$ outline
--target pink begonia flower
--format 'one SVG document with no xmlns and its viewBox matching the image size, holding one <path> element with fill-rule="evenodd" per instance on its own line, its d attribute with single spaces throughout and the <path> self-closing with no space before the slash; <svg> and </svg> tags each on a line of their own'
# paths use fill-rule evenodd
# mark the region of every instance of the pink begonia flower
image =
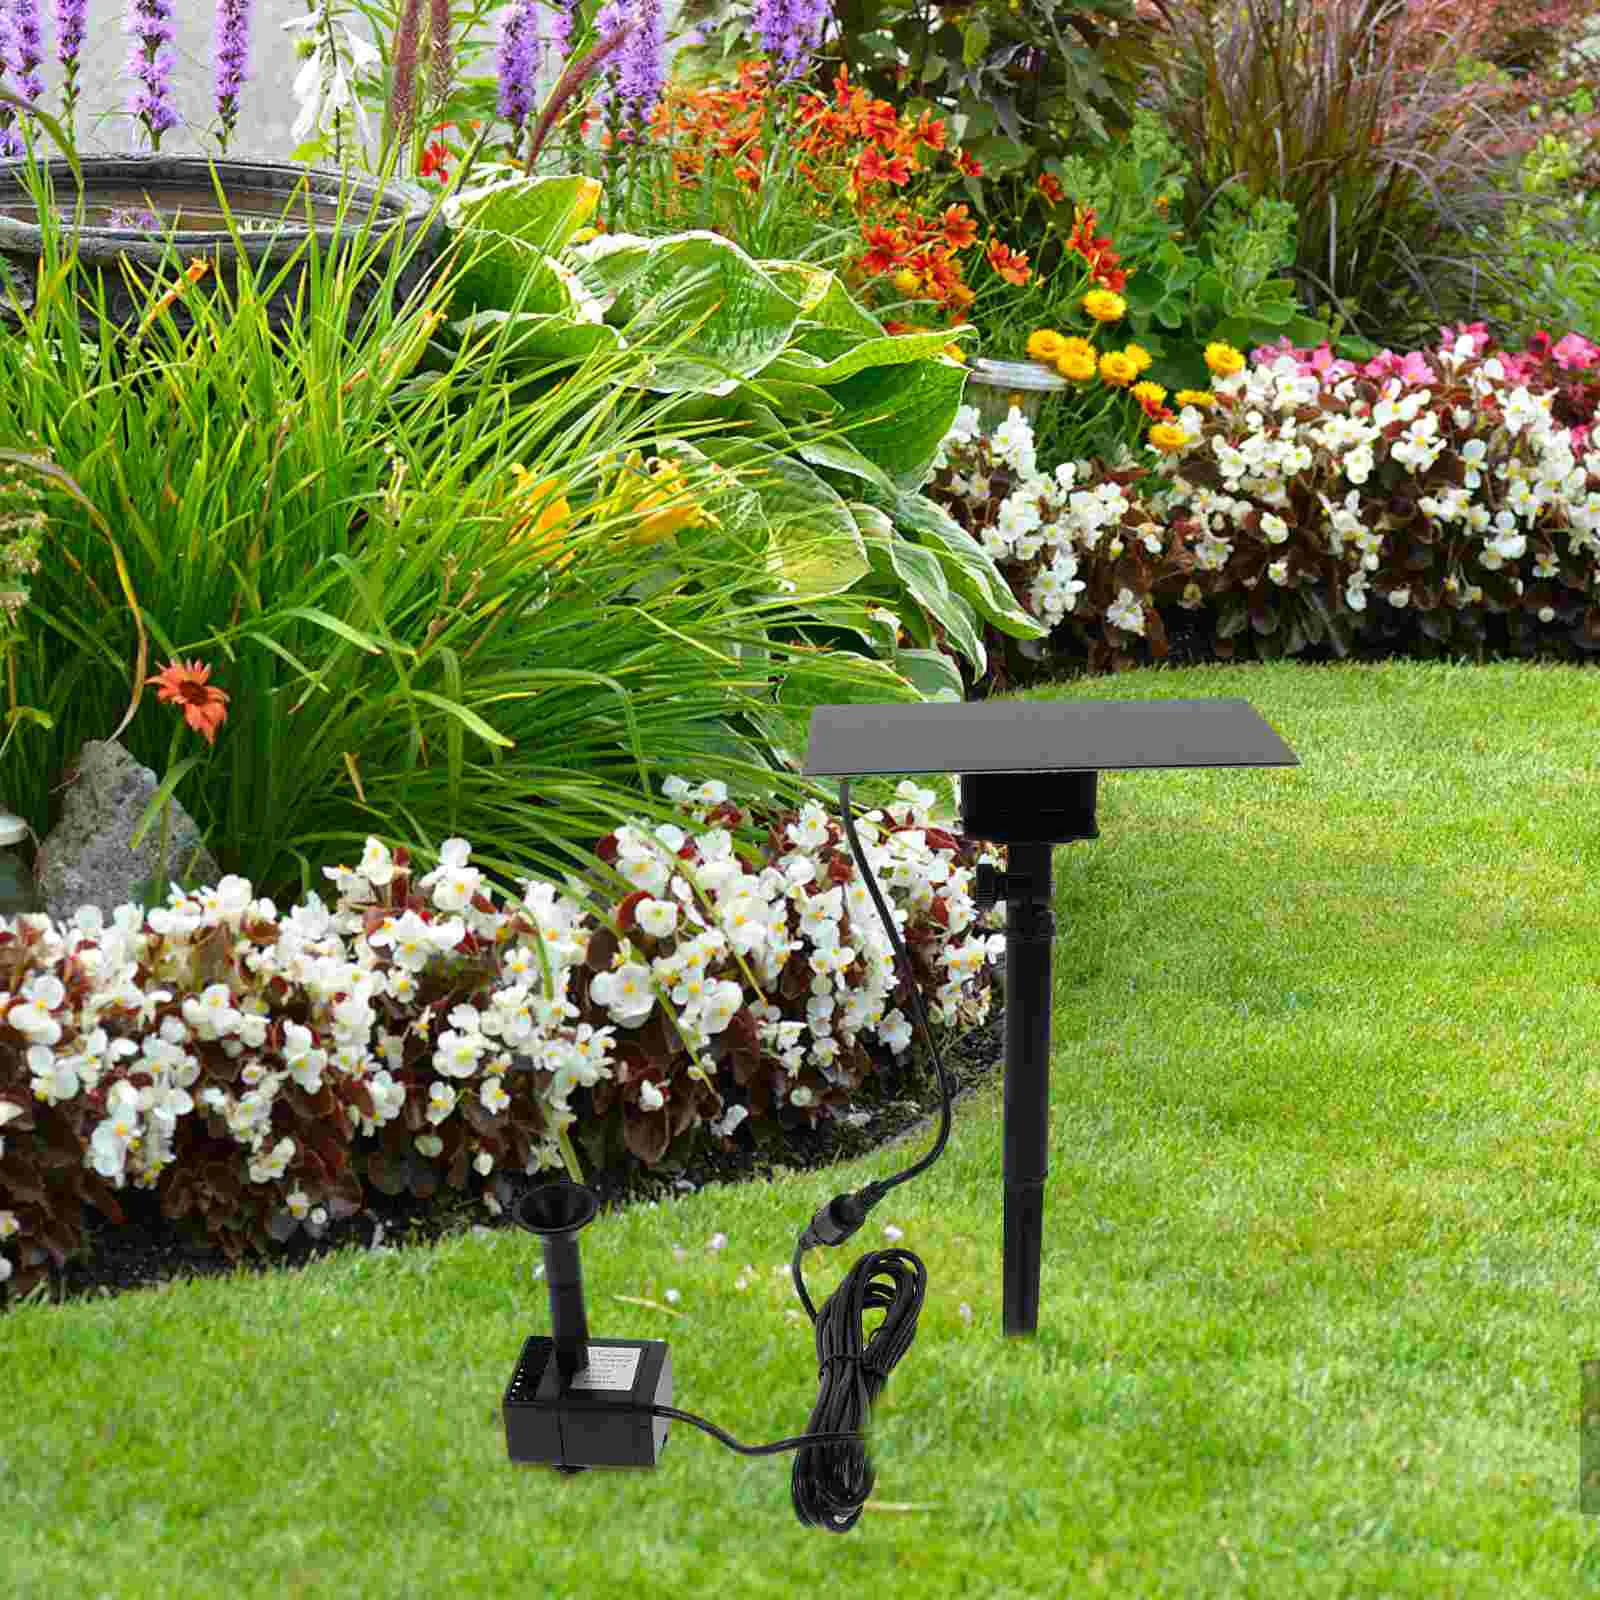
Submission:
<svg viewBox="0 0 1600 1600">
<path fill-rule="evenodd" d="M 1249 354 L 1253 363 L 1269 366 L 1287 356 L 1295 362 L 1299 376 L 1316 376 L 1330 384 L 1356 373 L 1379 380 L 1398 374 L 1407 385 L 1430 386 L 1438 379 L 1421 350 L 1400 355 L 1388 348 L 1363 365 L 1333 356 L 1326 340 L 1314 351 L 1295 347 L 1288 336 L 1280 336 L 1276 343 L 1254 348 Z M 1508 385 L 1537 380 L 1548 360 L 1562 367 L 1583 369 L 1600 364 L 1600 346 L 1574 331 L 1553 344 L 1548 331 L 1539 328 L 1527 341 L 1527 349 L 1521 352 L 1496 351 Z M 1474 356 L 1481 358 L 1494 341 L 1483 321 L 1440 328 L 1440 353 L 1452 353 L 1462 336 L 1471 337 Z M 1578 454 L 1588 447 L 1591 425 L 1585 424 L 1568 429 L 1570 447 Z"/>
<path fill-rule="evenodd" d="M 1491 340 L 1485 322 L 1479 322 L 1440 329 L 1441 348 L 1453 351 L 1456 343 L 1464 334 L 1473 339 L 1473 354 L 1480 357 Z"/>
<path fill-rule="evenodd" d="M 1600 349 L 1577 332 L 1570 332 L 1553 346 L 1551 353 L 1558 364 L 1565 368 L 1585 369 L 1600 360 Z"/>
<path fill-rule="evenodd" d="M 1333 356 L 1330 346 L 1325 341 L 1313 352 L 1294 347 L 1288 336 L 1280 336 L 1276 345 L 1263 345 L 1251 351 L 1251 359 L 1258 364 L 1270 364 L 1287 356 L 1296 362 L 1298 376 L 1316 376 L 1326 381 L 1336 381 L 1357 371 L 1354 363 Z"/>
</svg>

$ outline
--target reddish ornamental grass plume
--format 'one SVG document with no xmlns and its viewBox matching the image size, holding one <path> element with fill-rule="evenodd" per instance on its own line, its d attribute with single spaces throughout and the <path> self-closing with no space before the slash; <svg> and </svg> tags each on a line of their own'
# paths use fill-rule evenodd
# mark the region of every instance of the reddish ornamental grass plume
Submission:
<svg viewBox="0 0 1600 1600">
<path fill-rule="evenodd" d="M 158 699 L 162 702 L 181 706 L 185 720 L 191 728 L 213 744 L 216 731 L 226 719 L 228 694 L 220 688 L 208 683 L 210 667 L 198 661 L 184 663 L 180 661 L 169 664 L 163 671 L 145 681 L 159 687 Z"/>
</svg>

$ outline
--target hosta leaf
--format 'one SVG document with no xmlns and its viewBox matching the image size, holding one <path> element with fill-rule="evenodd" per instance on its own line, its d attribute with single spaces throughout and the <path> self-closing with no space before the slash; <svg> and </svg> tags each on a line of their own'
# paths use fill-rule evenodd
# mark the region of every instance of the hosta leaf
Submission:
<svg viewBox="0 0 1600 1600">
<path fill-rule="evenodd" d="M 657 364 L 648 386 L 660 392 L 697 391 L 718 395 L 732 393 L 741 380 L 762 372 L 787 346 L 800 315 L 796 303 L 735 243 L 710 232 L 693 232 L 652 240 L 607 235 L 569 253 L 584 287 L 607 303 L 606 321 L 649 349 L 672 348 Z M 804 374 L 783 374 L 804 382 Z"/>
<path fill-rule="evenodd" d="M 951 340 L 950 331 L 940 330 L 922 334 L 905 334 L 856 340 L 838 330 L 818 330 L 803 337 L 800 350 L 792 348 L 770 364 L 766 376 L 828 387 L 867 369 L 923 361 L 936 357 Z M 825 353 L 833 346 L 834 354 Z"/>
<path fill-rule="evenodd" d="M 959 363 L 922 359 L 865 369 L 829 386 L 851 420 L 844 437 L 855 449 L 889 473 L 899 488 L 914 490 L 924 482 L 940 443 L 948 434 L 959 407 L 968 373 Z"/>
<path fill-rule="evenodd" d="M 543 252 L 559 252 L 595 212 L 602 191 L 599 182 L 581 175 L 527 176 L 503 164 L 481 170 L 482 180 L 446 199 L 441 210 L 447 225 L 456 230 L 477 229 L 507 236 Z"/>
</svg>

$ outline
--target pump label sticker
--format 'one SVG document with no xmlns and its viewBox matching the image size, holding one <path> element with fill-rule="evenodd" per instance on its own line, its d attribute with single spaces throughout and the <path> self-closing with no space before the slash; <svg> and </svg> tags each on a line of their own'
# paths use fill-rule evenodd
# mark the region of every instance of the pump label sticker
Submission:
<svg viewBox="0 0 1600 1600">
<path fill-rule="evenodd" d="M 587 1348 L 587 1366 L 571 1376 L 570 1385 L 572 1389 L 632 1391 L 642 1351 L 638 1349 L 597 1346 L 590 1344 Z"/>
</svg>

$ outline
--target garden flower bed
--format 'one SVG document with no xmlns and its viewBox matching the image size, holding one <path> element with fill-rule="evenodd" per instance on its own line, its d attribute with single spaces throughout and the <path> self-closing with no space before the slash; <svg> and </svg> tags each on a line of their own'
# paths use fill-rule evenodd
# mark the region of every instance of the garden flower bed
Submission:
<svg viewBox="0 0 1600 1600">
<path fill-rule="evenodd" d="M 184 721 L 139 714 L 139 681 L 119 727 L 164 777 L 140 837 L 183 795 L 232 871 L 105 917 L 19 921 L 3 942 L 11 1078 L 62 1117 L 4 1105 L 30 1160 L 52 1147 L 94 1170 L 63 1195 L 10 1167 L 20 1205 L 0 1213 L 28 1284 L 75 1243 L 77 1202 L 161 1180 L 168 1215 L 201 1217 L 231 1257 L 352 1212 L 368 1185 L 421 1195 L 511 1166 L 575 1165 L 566 1096 L 581 1081 L 605 1133 L 649 1165 L 703 1126 L 729 1141 L 735 1114 L 842 1115 L 867 1069 L 863 1029 L 903 1052 L 907 989 L 872 930 L 833 922 L 854 867 L 792 853 L 838 833 L 791 767 L 808 697 L 951 697 L 1006 688 L 1018 645 L 1043 639 L 1100 672 L 1167 656 L 1165 613 L 1209 607 L 1213 655 L 1349 652 L 1371 603 L 1415 615 L 1423 648 L 1482 651 L 1488 616 L 1505 616 L 1513 648 L 1600 649 L 1600 454 L 1588 449 L 1596 348 L 1576 333 L 1503 352 L 1481 322 L 1443 329 L 1437 350 L 1346 356 L 1281 337 L 1250 356 L 1221 336 L 1185 351 L 1164 333 L 1192 275 L 1148 287 L 1177 234 L 1119 239 L 1045 167 L 1020 218 L 1046 231 L 1033 255 L 989 231 L 979 289 L 960 260 L 980 238 L 970 207 L 985 166 L 928 107 L 903 111 L 838 71 L 828 97 L 746 61 L 735 87 L 669 91 L 646 70 L 654 23 L 603 22 L 535 118 L 526 15 L 510 17 L 496 68 L 510 142 L 488 149 L 442 22 L 408 6 L 381 86 L 384 151 L 436 188 L 453 249 L 347 353 L 290 333 L 288 353 L 251 338 L 252 277 L 153 276 L 135 341 L 75 342 L 65 296 L 34 305 L 10 369 L 21 403 L 1 561 L 20 583 L 8 591 L 11 726 L 27 791 L 11 801 L 43 833 L 66 730 L 104 728 L 122 650 L 146 659 L 149 596 L 184 594 L 156 631 L 179 646 L 147 681 Z M 659 717 L 688 757 L 800 809 L 733 804 L 726 778 L 707 783 L 730 830 L 689 841 L 643 779 L 640 688 L 619 689 L 626 657 L 608 640 L 587 675 L 618 690 L 626 723 L 593 711 L 582 765 L 613 755 L 579 803 L 568 767 L 559 830 L 505 839 L 481 871 L 468 838 L 500 836 L 506 776 L 464 757 L 574 733 L 560 666 L 506 677 L 525 630 L 588 623 L 700 591 L 731 566 L 745 569 L 744 598 L 657 619 L 637 641 L 690 637 L 752 600 L 767 615 L 723 660 L 779 663 L 795 703 L 728 717 L 665 692 Z M 180 410 L 163 415 L 146 337 L 179 355 L 225 420 L 265 381 L 304 388 L 272 447 L 176 494 L 170 466 L 132 486 L 88 441 L 184 438 Z M 961 942 L 973 846 L 903 809 L 885 842 L 913 833 L 937 871 L 908 884 L 908 932 L 939 1020 L 982 1021 L 991 948 Z M 222 636 L 202 620 L 226 611 L 224 566 L 195 587 L 200 532 L 232 503 L 272 505 L 289 438 L 331 492 L 271 524 L 274 549 L 293 525 L 313 591 L 272 571 Z M 1024 290 L 1055 315 L 1020 350 L 1073 386 L 1034 430 L 1016 411 L 989 436 L 960 404 L 967 336 Z M 373 92 L 364 46 L 332 26 L 307 58 L 301 159 L 341 155 Z M 94 695 L 49 698 L 72 628 L 17 629 L 28 608 L 59 620 L 80 577 L 130 604 Z M 763 191 L 807 185 L 806 229 L 841 220 L 828 265 L 750 254 L 737 239 L 776 240 Z M 697 856 L 702 945 L 681 945 L 677 900 L 628 889 L 651 837 Z M 1257 266 L 1252 296 L 1214 331 L 1319 330 Z M 283 729 L 339 667 L 347 714 L 300 744 L 313 769 L 282 761 Z M 793 938 L 812 924 L 835 931 L 803 957 L 808 978 L 850 998 L 838 1032 L 804 999 Z M 531 175 L 568 112 L 563 161 L 583 165 L 596 117 L 602 177 Z M 115 372 L 126 396 L 72 435 L 54 421 Z M 367 719 L 397 677 L 407 744 L 374 744 Z M 636 402 L 604 440 L 575 429 L 617 382 Z M 44 508 L 71 527 L 70 574 L 39 568 Z M 154 151 L 164 129 L 150 23 L 139 113 Z M 219 102 L 224 150 L 243 81 L 233 40 Z M 253 661 L 246 676 L 190 654 L 207 635 Z M 233 518 L 232 549 L 257 563 L 265 530 Z M 116 503 L 140 535 L 129 555 L 99 509 Z M 547 715 L 518 721 L 490 708 L 543 696 Z M 1207 259 L 1217 283 L 1246 269 L 1218 243 Z M 816 45 L 804 31 L 771 46 L 791 66 Z M 440 780 L 421 802 L 398 784 L 419 766 Z M 329 382 L 350 410 L 324 418 L 313 399 Z M 329 444 L 375 440 L 327 474 Z M 535 1064 L 517 1097 L 501 1084 L 514 1059 Z M 1169 160 L 1135 117 L 1137 159 Z M 579 897 L 546 929 L 558 877 Z M 228 1138 L 251 1146 L 247 1171 L 213 1149 Z M 308 892 L 319 874 L 339 887 L 333 910 Z M 630 1045 L 611 1065 L 600 1042 L 620 1027 Z M 332 864 L 339 842 L 360 846 L 361 869 Z M 387 839 L 351 826 L 377 804 Z M 178 538 L 143 532 L 177 506 Z M 70 151 L 70 135 L 32 105 L 30 115 Z M 243 1056 L 249 1093 L 223 1088 Z M 944 328 L 888 315 L 916 305 Z M 1041 462 L 1043 436 L 1077 452 Z M 1202 370 L 1204 389 L 1157 381 Z M 184 726 L 207 747 L 180 760 Z M 471 128 L 470 148 L 429 138 Z"/>
</svg>

